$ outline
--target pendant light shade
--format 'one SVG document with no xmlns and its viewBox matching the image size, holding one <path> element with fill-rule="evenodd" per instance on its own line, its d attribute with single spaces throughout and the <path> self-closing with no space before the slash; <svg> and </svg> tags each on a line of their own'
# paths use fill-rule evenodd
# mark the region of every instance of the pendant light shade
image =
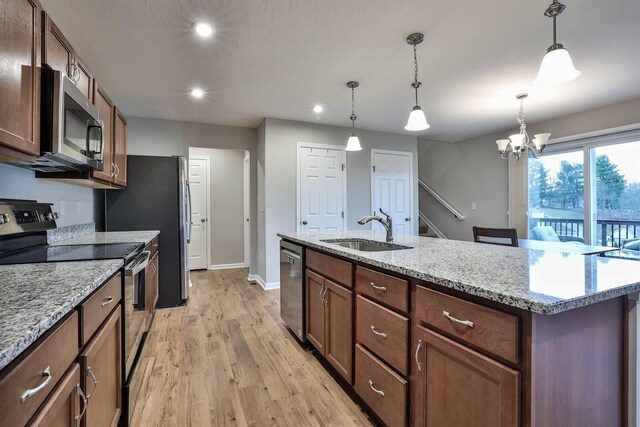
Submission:
<svg viewBox="0 0 640 427">
<path fill-rule="evenodd" d="M 347 144 L 345 148 L 346 151 L 361 151 L 362 149 L 359 139 L 355 132 L 355 120 L 358 118 L 355 114 L 355 88 L 359 87 L 359 82 L 355 81 L 350 81 L 346 83 L 347 87 L 351 89 L 352 93 L 352 112 L 350 118 L 352 125 L 352 131 L 348 139 Z"/>
<path fill-rule="evenodd" d="M 420 131 L 428 129 L 430 126 L 427 122 L 425 114 L 419 106 L 415 106 L 411 112 L 408 119 L 407 123 L 404 129 L 408 131 Z"/>
<path fill-rule="evenodd" d="M 348 151 L 361 151 L 362 149 L 358 136 L 354 133 L 352 133 L 349 138 L 345 150 Z"/>
<path fill-rule="evenodd" d="M 559 48 L 548 51 L 543 58 L 537 77 L 534 81 L 535 84 L 559 84 L 568 82 L 573 80 L 580 76 L 581 72 L 576 70 L 568 51 L 564 48 Z"/>
<path fill-rule="evenodd" d="M 576 69 L 568 52 L 563 45 L 557 42 L 557 17 L 565 10 L 566 6 L 557 0 L 554 0 L 544 13 L 544 15 L 553 19 L 553 43 L 548 49 L 542 60 L 537 77 L 534 81 L 533 84 L 549 85 L 566 83 L 579 77 L 582 73 Z"/>
<path fill-rule="evenodd" d="M 427 122 L 425 114 L 418 102 L 418 90 L 422 83 L 418 79 L 417 45 L 421 43 L 424 39 L 424 35 L 420 33 L 415 33 L 408 35 L 406 42 L 413 47 L 414 57 L 414 81 L 411 85 L 415 92 L 415 105 L 410 113 L 407 123 L 404 129 L 408 131 L 422 131 L 427 129 L 431 126 Z"/>
</svg>

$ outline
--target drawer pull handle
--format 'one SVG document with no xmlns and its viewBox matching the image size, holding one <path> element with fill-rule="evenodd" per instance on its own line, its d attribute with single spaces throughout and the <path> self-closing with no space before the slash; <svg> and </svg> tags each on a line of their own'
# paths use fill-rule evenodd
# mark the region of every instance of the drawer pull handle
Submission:
<svg viewBox="0 0 640 427">
<path fill-rule="evenodd" d="M 422 345 L 422 341 L 423 340 L 419 339 L 417 344 L 416 351 L 415 350 L 414 358 L 416 362 L 418 371 L 422 372 L 422 366 L 419 360 L 419 353 Z"/>
<path fill-rule="evenodd" d="M 376 393 L 384 397 L 385 395 L 384 391 L 380 390 L 375 387 L 373 382 L 370 379 L 369 381 L 369 385 L 372 390 Z"/>
<path fill-rule="evenodd" d="M 111 304 L 114 300 L 115 299 L 111 296 L 110 295 L 107 299 L 102 302 L 101 307 L 105 307 L 107 305 Z"/>
<path fill-rule="evenodd" d="M 52 378 L 49 365 L 47 366 L 43 372 L 42 376 L 46 378 L 41 384 L 34 388 L 28 390 L 23 393 L 21 397 L 21 403 L 23 403 L 29 398 L 36 394 L 48 385 Z"/>
<path fill-rule="evenodd" d="M 96 377 L 94 373 L 91 368 L 92 367 L 87 367 L 87 374 L 92 380 L 94 384 L 94 386 L 93 390 L 91 394 L 86 394 L 86 398 L 88 402 L 94 394 L 97 388 L 98 382 Z"/>
<path fill-rule="evenodd" d="M 370 286 L 374 289 L 381 292 L 386 292 L 387 290 L 387 288 L 383 286 L 379 286 L 374 283 L 375 282 L 370 282 Z"/>
<path fill-rule="evenodd" d="M 77 425 L 78 427 L 80 424 L 81 420 L 85 414 L 88 404 L 88 400 L 81 388 L 79 383 L 76 386 L 76 392 L 81 398 L 83 406 L 83 408 L 81 412 L 78 416 L 75 417 Z"/>
<path fill-rule="evenodd" d="M 377 331 L 373 325 L 370 326 L 370 327 L 373 333 L 386 339 L 387 336 L 386 333 L 381 332 Z"/>
<path fill-rule="evenodd" d="M 469 328 L 473 328 L 475 324 L 471 321 L 467 320 L 461 320 L 454 317 L 450 315 L 450 313 L 446 311 L 443 311 L 442 314 L 448 319 L 453 322 L 457 323 L 462 324 L 469 327 Z"/>
</svg>

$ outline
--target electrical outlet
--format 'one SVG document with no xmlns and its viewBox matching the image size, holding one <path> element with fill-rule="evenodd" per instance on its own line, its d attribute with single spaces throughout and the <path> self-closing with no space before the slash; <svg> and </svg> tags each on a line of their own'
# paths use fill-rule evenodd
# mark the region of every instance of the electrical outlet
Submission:
<svg viewBox="0 0 640 427">
<path fill-rule="evenodd" d="M 477 207 L 476 202 L 472 202 L 471 204 L 471 208 L 472 210 L 476 210 Z"/>
</svg>

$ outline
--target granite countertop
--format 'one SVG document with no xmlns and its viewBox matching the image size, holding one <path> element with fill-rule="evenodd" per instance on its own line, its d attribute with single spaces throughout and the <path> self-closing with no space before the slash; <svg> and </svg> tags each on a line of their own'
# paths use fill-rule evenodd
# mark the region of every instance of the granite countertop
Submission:
<svg viewBox="0 0 640 427">
<path fill-rule="evenodd" d="M 68 238 L 63 240 L 59 240 L 54 242 L 50 242 L 50 245 L 72 245 L 95 244 L 129 243 L 144 243 L 145 245 L 153 240 L 160 232 L 156 230 L 152 230 L 148 231 L 135 231 L 93 232 L 86 234 Z"/>
<path fill-rule="evenodd" d="M 68 313 L 119 269 L 124 264 L 122 259 L 109 260 L 8 265 L 0 266 L 0 340 L 0 370 L 7 365 L 41 336 L 60 319 Z"/>
<path fill-rule="evenodd" d="M 587 256 L 484 244 L 470 242 L 414 236 L 402 236 L 395 239 L 394 243 L 412 247 L 412 249 L 378 252 L 364 252 L 321 241 L 327 239 L 354 238 L 384 241 L 384 235 L 366 231 L 331 233 L 278 233 L 281 238 L 388 270 L 494 301 L 540 314 L 550 315 L 640 291 L 640 262 L 591 255 Z"/>
</svg>

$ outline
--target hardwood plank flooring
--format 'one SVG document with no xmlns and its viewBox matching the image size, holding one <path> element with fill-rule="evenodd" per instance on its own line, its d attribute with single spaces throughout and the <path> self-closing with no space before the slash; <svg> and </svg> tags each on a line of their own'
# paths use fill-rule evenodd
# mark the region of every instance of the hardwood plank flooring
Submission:
<svg viewBox="0 0 640 427">
<path fill-rule="evenodd" d="M 370 418 L 350 398 L 326 371 L 311 352 L 302 348 L 284 326 L 279 313 L 279 291 L 264 291 L 258 286 L 247 283 L 247 269 L 191 272 L 193 284 L 188 305 L 182 307 L 157 310 L 138 368 L 144 370 L 144 379 L 134 408 L 132 426 L 187 426 L 191 427 L 226 426 L 371 426 Z"/>
</svg>

